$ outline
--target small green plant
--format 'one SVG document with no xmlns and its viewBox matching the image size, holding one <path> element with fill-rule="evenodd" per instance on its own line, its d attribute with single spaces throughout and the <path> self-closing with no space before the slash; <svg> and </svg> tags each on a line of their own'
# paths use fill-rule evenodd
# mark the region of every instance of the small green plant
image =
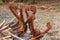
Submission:
<svg viewBox="0 0 60 40">
<path fill-rule="evenodd" d="M 49 19 L 51 17 L 47 16 L 43 16 L 44 19 Z"/>
<path fill-rule="evenodd" d="M 60 12 L 60 9 L 56 9 L 55 12 Z"/>
<path fill-rule="evenodd" d="M 20 5 L 20 2 L 15 3 L 18 5 Z"/>
<path fill-rule="evenodd" d="M 0 0 L 0 5 L 3 3 L 2 0 Z"/>
<path fill-rule="evenodd" d="M 34 4 L 35 2 L 35 0 L 28 0 L 29 5 L 30 4 Z"/>
</svg>

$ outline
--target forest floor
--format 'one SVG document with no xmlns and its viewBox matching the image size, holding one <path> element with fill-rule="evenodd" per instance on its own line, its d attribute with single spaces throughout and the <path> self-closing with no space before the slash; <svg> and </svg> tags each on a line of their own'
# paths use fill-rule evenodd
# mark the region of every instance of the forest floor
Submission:
<svg viewBox="0 0 60 40">
<path fill-rule="evenodd" d="M 60 40 L 60 2 L 55 2 L 49 3 L 51 2 L 41 2 L 41 3 L 36 5 L 37 7 L 37 9 L 36 18 L 34 22 L 36 24 L 34 24 L 36 28 L 38 28 L 42 31 L 44 31 L 46 26 L 46 24 L 47 22 L 51 22 L 52 26 L 51 30 L 49 32 L 44 35 L 44 37 L 40 40 Z M 4 20 L 6 20 L 6 23 L 4 24 L 6 24 L 11 21 L 14 17 L 14 16 L 7 6 L 5 5 L 0 5 L 0 23 Z"/>
</svg>

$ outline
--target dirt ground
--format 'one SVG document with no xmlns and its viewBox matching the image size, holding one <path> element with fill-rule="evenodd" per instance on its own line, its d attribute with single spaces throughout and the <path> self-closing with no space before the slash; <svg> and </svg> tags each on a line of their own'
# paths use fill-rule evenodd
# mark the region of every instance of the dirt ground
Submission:
<svg viewBox="0 0 60 40">
<path fill-rule="evenodd" d="M 52 26 L 51 30 L 47 33 L 45 34 L 43 38 L 40 39 L 43 40 L 60 40 L 60 2 L 41 2 L 41 3 L 36 5 L 37 7 L 37 12 L 35 16 L 36 16 L 36 18 L 34 22 L 36 24 L 34 24 L 36 28 L 38 28 L 42 31 L 44 31 L 46 26 L 47 21 L 48 22 L 51 22 Z M 9 23 L 13 18 L 16 18 L 14 16 L 7 6 L 1 5 L 0 6 L 0 23 L 4 20 L 6 20 L 6 23 L 5 24 Z"/>
</svg>

